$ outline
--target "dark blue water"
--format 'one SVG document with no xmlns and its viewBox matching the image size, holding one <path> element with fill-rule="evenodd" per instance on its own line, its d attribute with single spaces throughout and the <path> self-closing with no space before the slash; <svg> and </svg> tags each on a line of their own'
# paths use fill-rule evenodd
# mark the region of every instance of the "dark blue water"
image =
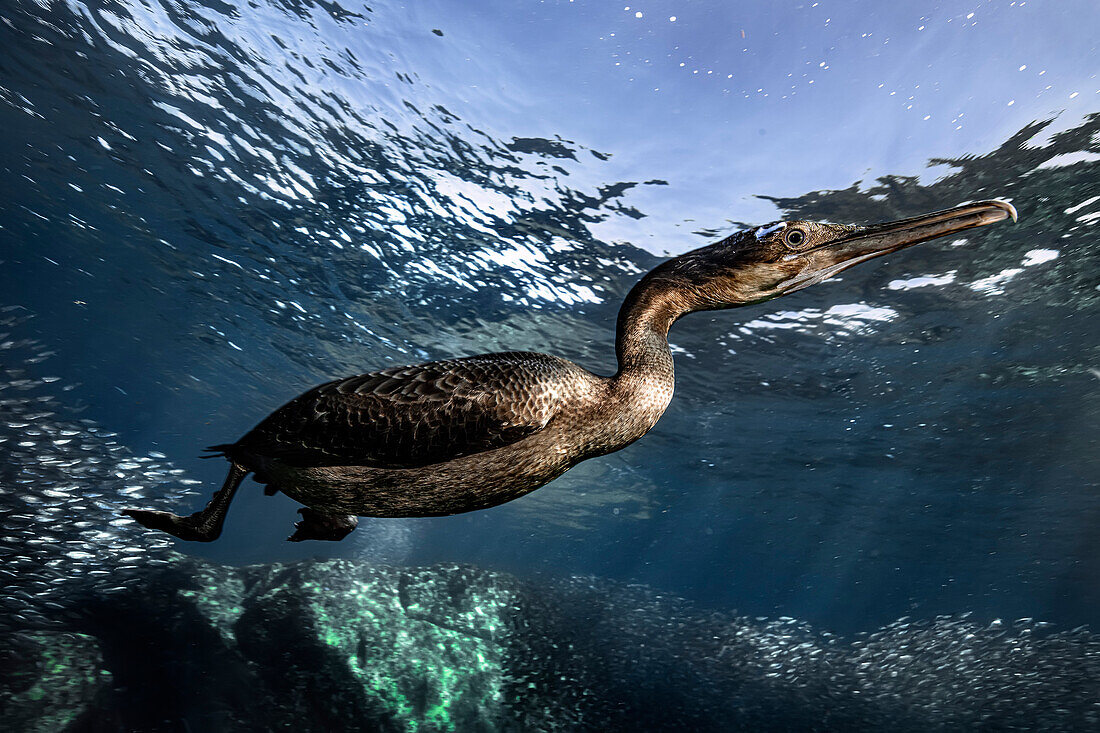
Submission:
<svg viewBox="0 0 1100 733">
<path fill-rule="evenodd" d="M 865 224 L 985 198 L 1009 198 L 1021 222 L 918 247 L 787 298 L 741 310 L 691 316 L 674 327 L 678 394 L 654 432 L 622 452 L 583 464 L 538 492 L 496 509 L 444 519 L 365 520 L 343 544 L 286 543 L 297 505 L 245 483 L 218 543 L 176 545 L 178 551 L 232 566 L 331 556 L 408 565 L 463 562 L 528 578 L 586 575 L 644 585 L 709 608 L 796 619 L 843 634 L 872 630 L 899 618 L 968 613 L 978 620 L 1037 618 L 1063 629 L 1100 625 L 1099 277 L 1100 111 L 1093 2 L 935 3 L 922 10 L 870 2 L 592 6 L 586 3 L 358 5 L 317 2 L 24 2 L 0 9 L 0 305 L 6 306 L 8 410 L 6 495 L 14 525 L 6 548 L 40 567 L 66 542 L 53 581 L 165 546 L 165 539 L 113 518 L 120 505 L 196 510 L 224 476 L 224 463 L 198 460 L 200 447 L 234 440 L 279 404 L 319 381 L 398 364 L 511 348 L 547 351 L 610 374 L 616 309 L 628 288 L 663 257 L 784 216 Z M 99 474 L 38 421 L 75 421 L 100 433 L 124 463 Z"/>
</svg>

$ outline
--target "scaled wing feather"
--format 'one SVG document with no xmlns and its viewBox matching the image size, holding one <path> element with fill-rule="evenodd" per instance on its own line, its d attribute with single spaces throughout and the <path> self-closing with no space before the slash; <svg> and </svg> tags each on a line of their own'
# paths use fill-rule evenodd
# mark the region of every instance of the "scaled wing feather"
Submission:
<svg viewBox="0 0 1100 733">
<path fill-rule="evenodd" d="M 330 382 L 308 391 L 269 416 L 227 451 L 257 454 L 297 466 L 358 465 L 397 468 L 410 468 L 433 464 L 511 444 L 542 429 L 554 415 L 556 404 L 548 395 L 548 384 L 560 360 L 542 355 L 519 352 L 393 368 Z"/>
</svg>

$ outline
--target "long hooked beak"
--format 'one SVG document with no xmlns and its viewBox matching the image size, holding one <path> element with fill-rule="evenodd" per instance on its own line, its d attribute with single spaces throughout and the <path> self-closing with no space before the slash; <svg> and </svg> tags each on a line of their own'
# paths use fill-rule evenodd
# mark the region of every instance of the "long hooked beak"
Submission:
<svg viewBox="0 0 1100 733">
<path fill-rule="evenodd" d="M 792 292 L 821 281 L 857 264 L 919 243 L 1009 219 L 1017 222 L 1017 212 L 1010 203 L 998 199 L 969 204 L 919 216 L 867 227 L 859 227 L 838 239 L 824 243 L 801 254 L 810 259 L 812 264 L 785 284 L 783 292 Z"/>
</svg>

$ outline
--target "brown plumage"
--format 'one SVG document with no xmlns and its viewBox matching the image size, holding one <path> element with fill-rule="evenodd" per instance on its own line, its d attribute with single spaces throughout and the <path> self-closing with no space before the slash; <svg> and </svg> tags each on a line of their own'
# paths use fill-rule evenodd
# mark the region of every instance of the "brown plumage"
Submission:
<svg viewBox="0 0 1100 733">
<path fill-rule="evenodd" d="M 748 305 L 799 290 L 853 265 L 925 240 L 1017 216 L 1009 203 L 990 201 L 868 228 L 808 222 L 790 222 L 741 233 L 663 263 L 634 286 L 619 314 L 616 343 L 619 371 L 610 377 L 598 376 L 565 359 L 533 352 L 504 352 L 388 369 L 330 382 L 311 389 L 272 413 L 237 442 L 211 447 L 232 462 L 225 484 L 203 511 L 184 517 L 165 512 L 127 509 L 125 513 L 150 528 L 161 529 L 183 539 L 209 541 L 218 537 L 229 505 L 240 482 L 251 471 L 270 493 L 281 491 L 305 506 L 292 539 L 340 539 L 357 526 L 357 516 L 397 517 L 448 515 L 502 504 L 542 486 L 582 460 L 618 450 L 640 438 L 654 426 L 673 396 L 674 375 L 667 335 L 672 323 L 686 313 Z"/>
<path fill-rule="evenodd" d="M 560 389 L 558 382 L 568 370 L 563 360 L 532 353 L 506 353 L 392 368 L 326 383 L 310 390 L 276 411 L 233 445 L 216 447 L 230 457 L 255 453 L 303 467 L 348 464 L 385 468 L 415 468 L 508 445 L 545 427 L 555 411 L 548 392 Z"/>
</svg>

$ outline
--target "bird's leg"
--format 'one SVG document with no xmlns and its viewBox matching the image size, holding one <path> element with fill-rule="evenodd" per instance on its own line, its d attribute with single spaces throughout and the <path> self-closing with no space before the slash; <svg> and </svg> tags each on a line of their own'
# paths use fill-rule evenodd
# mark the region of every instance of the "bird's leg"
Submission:
<svg viewBox="0 0 1100 733">
<path fill-rule="evenodd" d="M 122 512 L 148 528 L 161 530 L 185 540 L 207 542 L 215 540 L 220 536 L 229 506 L 237 489 L 249 471 L 233 462 L 222 487 L 202 510 L 188 516 L 180 516 L 169 512 L 148 510 L 127 509 Z"/>
<path fill-rule="evenodd" d="M 340 541 L 358 526 L 358 516 L 323 512 L 307 507 L 302 507 L 298 511 L 303 517 L 301 521 L 295 523 L 296 530 L 287 540 L 297 542 L 305 540 L 319 540 Z"/>
</svg>

